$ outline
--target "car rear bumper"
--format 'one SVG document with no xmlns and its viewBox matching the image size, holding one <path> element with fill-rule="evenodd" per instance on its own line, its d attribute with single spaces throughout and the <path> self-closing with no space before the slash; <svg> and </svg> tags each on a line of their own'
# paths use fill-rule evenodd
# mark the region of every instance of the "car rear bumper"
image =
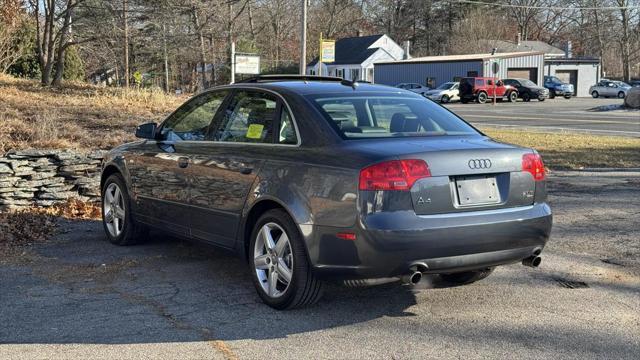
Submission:
<svg viewBox="0 0 640 360">
<path fill-rule="evenodd" d="M 516 262 L 542 251 L 550 235 L 552 220 L 551 210 L 546 203 L 529 206 L 505 209 L 448 214 L 419 216 L 412 212 L 406 211 L 370 215 L 355 229 L 315 226 L 307 237 L 309 254 L 315 271 L 320 277 L 346 279 L 389 277 L 407 274 L 411 266 L 418 262 L 427 265 L 427 273 L 449 273 L 483 268 Z M 356 240 L 342 240 L 335 235 L 345 231 L 356 232 Z"/>
</svg>

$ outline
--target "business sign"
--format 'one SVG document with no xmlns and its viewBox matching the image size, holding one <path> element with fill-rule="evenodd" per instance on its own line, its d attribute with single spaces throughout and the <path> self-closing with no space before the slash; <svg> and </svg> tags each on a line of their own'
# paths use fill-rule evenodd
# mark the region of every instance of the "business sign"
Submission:
<svg viewBox="0 0 640 360">
<path fill-rule="evenodd" d="M 255 75 L 260 74 L 260 57 L 256 55 L 235 55 L 235 72 L 238 74 L 253 74 Z"/>
<path fill-rule="evenodd" d="M 335 62 L 335 41 L 333 40 L 322 40 L 321 45 L 321 62 L 326 63 L 330 63 Z"/>
</svg>

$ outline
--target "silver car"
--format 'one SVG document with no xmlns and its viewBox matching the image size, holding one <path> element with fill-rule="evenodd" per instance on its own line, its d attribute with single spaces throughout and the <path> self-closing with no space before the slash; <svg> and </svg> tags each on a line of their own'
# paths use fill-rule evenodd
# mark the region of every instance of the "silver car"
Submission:
<svg viewBox="0 0 640 360">
<path fill-rule="evenodd" d="M 426 93 L 430 91 L 432 89 L 428 87 L 417 83 L 401 83 L 397 85 L 396 86 L 396 87 L 402 89 L 410 91 L 421 95 L 426 96 Z"/>
<path fill-rule="evenodd" d="M 621 99 L 625 98 L 628 92 L 632 86 L 621 81 L 615 81 L 603 79 L 595 85 L 591 86 L 589 92 L 593 98 L 597 98 L 601 96 L 606 97 L 616 97 Z"/>
</svg>

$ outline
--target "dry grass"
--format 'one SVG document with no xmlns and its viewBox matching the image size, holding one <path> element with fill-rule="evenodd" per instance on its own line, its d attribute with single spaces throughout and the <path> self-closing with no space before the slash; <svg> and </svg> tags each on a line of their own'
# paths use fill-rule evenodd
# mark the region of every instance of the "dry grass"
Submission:
<svg viewBox="0 0 640 360">
<path fill-rule="evenodd" d="M 603 136 L 568 133 L 545 133 L 530 131 L 520 131 L 489 128 L 484 128 L 484 132 L 493 138 L 503 142 L 534 148 L 541 153 L 547 166 L 553 169 L 574 169 L 608 167 L 624 168 L 635 167 L 640 167 L 640 139 L 634 138 Z"/>
<path fill-rule="evenodd" d="M 158 91 L 131 89 L 129 90 L 97 87 L 82 83 L 71 83 L 60 89 L 41 87 L 37 81 L 18 79 L 0 74 L 0 154 L 12 149 L 33 148 L 60 148 L 80 150 L 106 149 L 132 139 L 135 126 L 141 123 L 151 121 L 159 121 L 187 98 L 168 95 Z"/>
</svg>

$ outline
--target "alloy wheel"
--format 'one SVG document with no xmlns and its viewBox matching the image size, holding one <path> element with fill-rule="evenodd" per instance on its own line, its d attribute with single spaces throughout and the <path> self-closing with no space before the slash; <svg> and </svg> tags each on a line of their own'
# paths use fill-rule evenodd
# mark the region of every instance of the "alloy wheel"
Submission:
<svg viewBox="0 0 640 360">
<path fill-rule="evenodd" d="M 123 193 L 116 183 L 112 183 L 107 186 L 104 194 L 103 205 L 103 220 L 111 236 L 117 237 L 124 231 L 125 217 L 125 210 Z"/>
<path fill-rule="evenodd" d="M 283 295 L 289 287 L 292 279 L 293 271 L 293 256 L 290 241 L 287 234 L 281 226 L 273 222 L 269 222 L 262 226 L 256 237 L 254 249 L 254 265 L 257 277 L 263 291 L 271 298 L 277 298 Z"/>
</svg>

